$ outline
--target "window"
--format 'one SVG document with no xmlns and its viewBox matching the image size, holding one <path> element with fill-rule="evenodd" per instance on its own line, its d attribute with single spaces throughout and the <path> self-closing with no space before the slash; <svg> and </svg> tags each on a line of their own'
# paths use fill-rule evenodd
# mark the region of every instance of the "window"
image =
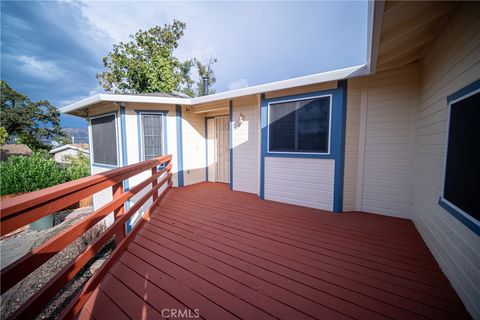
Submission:
<svg viewBox="0 0 480 320">
<path fill-rule="evenodd" d="M 269 144 L 268 152 L 286 152 L 309 153 L 329 153 L 330 117 L 330 106 L 331 96 L 311 99 L 276 103 L 269 104 L 269 126 L 268 128 Z"/>
<path fill-rule="evenodd" d="M 91 126 L 93 156 L 93 162 L 96 164 L 102 164 L 116 166 L 118 165 L 117 158 L 117 149 L 116 118 L 114 114 L 112 114 L 94 118 L 90 120 Z"/>
<path fill-rule="evenodd" d="M 463 215 L 475 219 L 478 226 L 480 219 L 480 200 L 479 202 L 480 190 L 479 184 L 480 178 L 480 127 L 477 120 L 480 119 L 480 91 L 478 90 L 472 94 L 465 96 L 450 103 L 450 113 L 448 131 L 447 151 L 446 160 L 443 196 L 441 200 L 449 204 L 453 205 L 455 209 Z"/>
<path fill-rule="evenodd" d="M 149 160 L 162 155 L 163 153 L 163 114 L 158 113 L 152 114 L 141 113 L 142 133 L 142 142 L 143 160 Z"/>
</svg>

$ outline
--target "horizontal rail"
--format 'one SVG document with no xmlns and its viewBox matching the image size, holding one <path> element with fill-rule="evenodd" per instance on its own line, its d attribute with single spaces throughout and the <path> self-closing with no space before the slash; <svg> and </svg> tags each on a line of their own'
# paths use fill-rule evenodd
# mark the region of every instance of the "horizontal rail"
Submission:
<svg viewBox="0 0 480 320">
<path fill-rule="evenodd" d="M 121 206 L 134 195 L 140 191 L 154 180 L 167 171 L 171 169 L 171 164 L 170 164 L 158 172 L 141 183 L 137 185 L 127 192 L 124 192 L 119 198 L 108 203 L 85 218 L 50 239 L 21 258 L 1 270 L 1 295 L 59 252 L 109 214 Z"/>
<path fill-rule="evenodd" d="M 76 203 L 86 197 L 142 172 L 148 170 L 157 165 L 163 164 L 171 160 L 172 156 L 168 155 L 147 161 L 119 168 L 102 173 L 68 182 L 58 185 L 4 200 L 0 204 L 0 233 L 2 236 L 18 229 L 43 217 Z"/>
<path fill-rule="evenodd" d="M 59 272 L 13 314 L 10 318 L 15 319 L 32 318 L 41 311 L 47 302 L 76 275 L 114 235 L 116 240 L 116 253 L 121 248 L 125 248 L 126 242 L 132 237 L 133 231 L 125 236 L 125 224 L 151 197 L 153 204 L 147 209 L 141 222 L 153 209 L 168 191 L 172 184 L 171 163 L 172 156 L 168 155 L 147 161 L 108 171 L 104 173 L 80 179 L 20 196 L 0 202 L 1 214 L 1 235 L 5 234 L 13 231 L 41 218 L 71 205 L 88 196 L 110 187 L 113 188 L 113 200 L 109 202 L 80 221 L 61 232 L 5 268 L 1 269 L 1 290 L 2 294 L 18 283 L 54 256 L 111 213 L 114 213 L 114 223 L 101 233 L 99 237 L 72 261 Z M 123 181 L 144 171 L 151 171 L 150 176 L 127 191 L 123 191 Z M 151 184 L 151 189 L 144 195 L 128 210 L 124 211 L 124 203 Z M 166 189 L 158 197 L 158 190 L 167 183 Z M 132 230 L 138 230 L 139 222 Z M 161 165 L 163 166 L 159 171 L 157 167 Z"/>
</svg>

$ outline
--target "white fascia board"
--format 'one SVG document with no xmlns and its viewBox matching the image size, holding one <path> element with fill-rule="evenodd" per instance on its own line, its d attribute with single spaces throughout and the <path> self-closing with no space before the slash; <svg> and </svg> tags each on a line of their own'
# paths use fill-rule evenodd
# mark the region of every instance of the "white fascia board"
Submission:
<svg viewBox="0 0 480 320">
<path fill-rule="evenodd" d="M 110 94 L 106 93 L 104 94 L 98 94 L 84 99 L 59 109 L 61 113 L 67 113 L 99 103 L 104 101 L 111 102 L 122 102 L 147 103 L 166 104 L 170 104 L 191 105 L 191 99 L 187 98 L 164 97 L 146 96 L 132 95 L 114 94 Z"/>
<path fill-rule="evenodd" d="M 296 87 L 331 81 L 340 80 L 359 76 L 368 75 L 368 70 L 367 65 L 360 65 L 358 66 L 350 67 L 326 72 L 309 75 L 265 84 L 255 86 L 247 87 L 215 94 L 193 98 L 191 99 L 192 105 L 200 104 L 244 96 L 274 91 Z"/>
</svg>

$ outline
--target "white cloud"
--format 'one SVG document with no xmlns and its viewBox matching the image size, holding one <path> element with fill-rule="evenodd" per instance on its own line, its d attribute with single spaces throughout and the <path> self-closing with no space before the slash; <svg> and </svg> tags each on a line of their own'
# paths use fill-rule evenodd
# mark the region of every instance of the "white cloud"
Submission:
<svg viewBox="0 0 480 320">
<path fill-rule="evenodd" d="M 48 60 L 40 60 L 35 57 L 31 56 L 22 55 L 15 58 L 21 63 L 20 68 L 22 72 L 38 79 L 49 81 L 56 80 L 60 78 L 64 77 L 65 73 L 54 61 Z"/>
<path fill-rule="evenodd" d="M 242 78 L 233 82 L 228 85 L 228 89 L 231 90 L 239 89 L 241 88 L 248 87 L 249 85 L 247 80 L 243 78 Z"/>
</svg>

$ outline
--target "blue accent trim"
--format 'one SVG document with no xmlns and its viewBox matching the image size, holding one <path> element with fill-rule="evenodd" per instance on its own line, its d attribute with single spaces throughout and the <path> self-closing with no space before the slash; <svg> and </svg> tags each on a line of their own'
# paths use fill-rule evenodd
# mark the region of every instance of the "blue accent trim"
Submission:
<svg viewBox="0 0 480 320">
<path fill-rule="evenodd" d="M 268 100 L 265 99 L 265 94 L 261 94 L 260 113 L 261 137 L 261 148 L 260 171 L 260 190 L 259 195 L 261 199 L 265 199 L 264 193 L 265 177 L 265 159 L 267 148 L 267 139 L 268 117 Z"/>
<path fill-rule="evenodd" d="M 229 102 L 229 143 L 230 163 L 230 190 L 233 190 L 233 112 L 232 114 L 233 108 L 233 102 L 231 99 Z"/>
<path fill-rule="evenodd" d="M 338 95 L 334 95 L 332 103 L 332 108 L 337 111 L 339 115 L 332 120 L 332 126 L 336 131 L 332 131 L 331 144 L 335 146 L 336 151 L 335 162 L 334 189 L 334 201 L 333 212 L 343 212 L 344 171 L 345 143 L 346 120 L 347 86 L 347 80 L 338 81 L 338 87 L 337 89 Z"/>
<path fill-rule="evenodd" d="M 176 115 L 177 137 L 177 152 L 178 174 L 178 187 L 183 187 L 184 185 L 183 159 L 183 147 L 182 120 L 182 109 L 181 105 L 176 105 Z"/>
<path fill-rule="evenodd" d="M 447 97 L 447 102 L 449 103 L 471 93 L 472 92 L 477 90 L 480 89 L 480 78 L 472 83 L 461 89 L 452 94 Z"/>
<path fill-rule="evenodd" d="M 462 223 L 480 237 L 480 226 L 479 226 L 465 216 L 464 214 L 453 207 L 441 197 L 440 196 L 438 203 L 439 205 L 456 218 Z"/>
<path fill-rule="evenodd" d="M 124 106 L 120 106 L 120 125 L 122 145 L 122 166 L 126 166 L 128 164 L 127 153 L 126 129 L 126 121 L 125 108 Z"/>
<path fill-rule="evenodd" d="M 342 212 L 343 208 L 344 146 L 345 141 L 347 81 L 340 81 L 336 89 L 312 92 L 303 94 L 287 96 L 269 99 L 265 99 L 265 95 L 262 94 L 260 106 L 261 142 L 260 181 L 260 198 L 265 199 L 265 157 L 271 157 L 300 158 L 308 158 L 331 159 L 335 159 L 334 195 L 333 212 Z M 311 98 L 323 95 L 332 95 L 330 139 L 330 147 L 329 154 L 288 153 L 271 153 L 267 151 L 268 145 L 268 104 L 288 100 L 298 100 Z"/>
</svg>

